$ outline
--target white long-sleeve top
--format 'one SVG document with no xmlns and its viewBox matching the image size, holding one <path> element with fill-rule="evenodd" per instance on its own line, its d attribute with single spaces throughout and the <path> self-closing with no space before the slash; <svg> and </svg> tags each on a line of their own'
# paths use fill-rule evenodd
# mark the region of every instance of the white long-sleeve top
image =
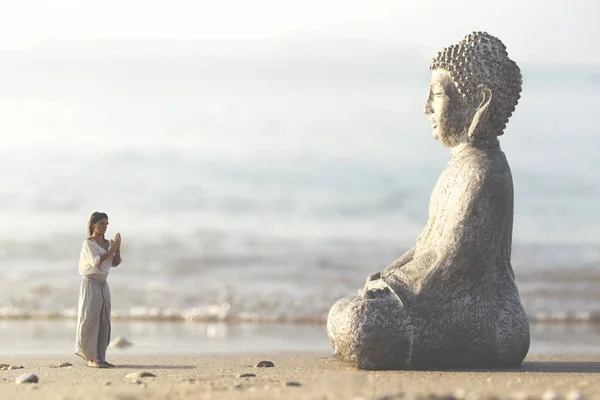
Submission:
<svg viewBox="0 0 600 400">
<path fill-rule="evenodd" d="M 108 275 L 113 262 L 114 254 L 109 257 L 102 262 L 100 262 L 100 257 L 108 252 L 91 238 L 86 238 L 83 243 L 80 255 L 79 266 L 79 272 L 81 276 L 96 275 L 102 275 L 106 276 Z M 109 251 L 112 245 L 112 240 L 109 240 L 109 246 Z"/>
</svg>

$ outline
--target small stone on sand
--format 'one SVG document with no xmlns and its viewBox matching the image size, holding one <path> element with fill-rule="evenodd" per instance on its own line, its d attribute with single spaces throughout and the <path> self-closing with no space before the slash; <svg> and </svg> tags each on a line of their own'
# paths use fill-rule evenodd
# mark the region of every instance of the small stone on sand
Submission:
<svg viewBox="0 0 600 400">
<path fill-rule="evenodd" d="M 288 382 L 286 382 L 286 386 L 294 387 L 298 387 L 302 385 L 298 382 L 290 381 Z"/>
<path fill-rule="evenodd" d="M 36 375 L 32 374 L 23 374 L 16 378 L 15 382 L 17 383 L 15 384 L 34 383 L 38 383 L 38 378 Z"/>
<path fill-rule="evenodd" d="M 125 348 L 129 347 L 133 345 L 134 344 L 125 338 L 120 336 L 116 338 L 109 344 L 110 347 L 119 348 Z"/>
<path fill-rule="evenodd" d="M 256 367 L 274 367 L 274 366 L 273 362 L 269 361 L 261 361 L 257 363 Z"/>
<path fill-rule="evenodd" d="M 139 372 L 133 372 L 125 376 L 127 377 L 125 378 L 134 379 L 149 377 L 155 377 L 157 376 L 149 372 L 141 371 Z"/>
<path fill-rule="evenodd" d="M 252 373 L 244 373 L 239 375 L 240 378 L 252 377 L 256 377 L 256 375 Z"/>
<path fill-rule="evenodd" d="M 68 367 L 72 367 L 72 364 L 68 362 L 64 362 L 58 365 L 54 365 L 50 367 L 54 368 L 59 368 Z"/>
</svg>

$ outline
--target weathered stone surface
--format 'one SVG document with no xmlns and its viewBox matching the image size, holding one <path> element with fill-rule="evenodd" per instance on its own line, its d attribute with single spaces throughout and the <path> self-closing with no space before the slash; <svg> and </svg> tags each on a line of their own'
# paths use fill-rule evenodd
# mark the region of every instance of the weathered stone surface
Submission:
<svg viewBox="0 0 600 400">
<path fill-rule="evenodd" d="M 510 260 L 513 217 L 513 186 L 510 168 L 498 141 L 520 97 L 521 75 L 518 66 L 509 58 L 504 45 L 496 38 L 486 33 L 474 32 L 457 44 L 441 51 L 431 65 L 432 75 L 429 94 L 425 107 L 435 138 L 451 150 L 451 159 L 443 171 L 431 195 L 428 222 L 413 248 L 381 272 L 370 276 L 358 296 L 344 298 L 335 303 L 329 312 L 327 330 L 336 357 L 362 369 L 387 369 L 468 368 L 514 366 L 521 364 L 529 349 L 529 324 L 519 296 Z"/>
</svg>

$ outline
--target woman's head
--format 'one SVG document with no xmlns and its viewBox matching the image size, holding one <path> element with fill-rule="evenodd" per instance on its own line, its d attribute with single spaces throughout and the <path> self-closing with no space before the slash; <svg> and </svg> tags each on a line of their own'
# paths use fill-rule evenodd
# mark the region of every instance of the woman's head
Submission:
<svg viewBox="0 0 600 400">
<path fill-rule="evenodd" d="M 98 233 L 104 235 L 108 226 L 108 217 L 106 213 L 98 212 L 94 212 L 91 216 L 88 223 L 88 233 L 90 236 L 97 232 Z"/>
</svg>

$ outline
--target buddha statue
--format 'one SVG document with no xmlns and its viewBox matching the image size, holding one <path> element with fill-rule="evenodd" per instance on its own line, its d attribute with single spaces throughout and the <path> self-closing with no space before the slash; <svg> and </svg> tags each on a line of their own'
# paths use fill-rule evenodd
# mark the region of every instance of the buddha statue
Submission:
<svg viewBox="0 0 600 400">
<path fill-rule="evenodd" d="M 508 56 L 505 46 L 498 38 L 482 32 L 473 32 L 457 44 L 446 48 L 432 60 L 430 86 L 425 108 L 435 138 L 450 149 L 450 158 L 432 192 L 427 223 L 412 249 L 381 271 L 370 276 L 357 296 L 342 298 L 333 305 L 328 315 L 327 332 L 335 357 L 361 369 L 423 369 L 512 367 L 520 365 L 529 350 L 530 338 L 528 319 L 521 302 L 511 263 L 511 250 L 513 215 L 513 186 L 510 167 L 498 141 L 519 100 L 522 82 L 520 69 Z"/>
</svg>

